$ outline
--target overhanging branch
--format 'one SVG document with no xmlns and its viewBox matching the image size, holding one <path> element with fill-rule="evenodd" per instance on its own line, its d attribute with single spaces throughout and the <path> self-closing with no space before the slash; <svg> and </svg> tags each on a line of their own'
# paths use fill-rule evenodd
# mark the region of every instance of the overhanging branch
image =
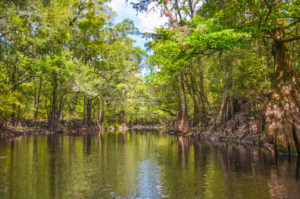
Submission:
<svg viewBox="0 0 300 199">
<path fill-rule="evenodd" d="M 298 36 L 291 38 L 280 41 L 283 43 L 289 42 L 297 40 L 300 40 L 300 36 Z"/>
</svg>

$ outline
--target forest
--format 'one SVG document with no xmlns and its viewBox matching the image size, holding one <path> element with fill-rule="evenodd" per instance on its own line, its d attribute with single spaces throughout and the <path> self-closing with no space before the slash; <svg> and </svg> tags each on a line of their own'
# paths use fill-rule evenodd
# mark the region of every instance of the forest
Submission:
<svg viewBox="0 0 300 199">
<path fill-rule="evenodd" d="M 109 6 L 109 0 L 1 0 L 0 5 L 0 132 L 10 127 L 19 130 L 29 127 L 35 130 L 46 129 L 52 132 L 80 127 L 104 129 L 112 127 L 117 128 L 130 128 L 134 126 L 160 126 L 176 132 L 205 134 L 212 136 L 219 133 L 226 137 L 249 138 L 274 145 L 276 151 L 300 152 L 300 0 L 143 0 L 127 2 L 136 10 L 137 14 L 155 11 L 168 18 L 168 23 L 152 32 L 141 33 L 130 18 L 118 23 L 114 23 L 115 12 Z M 131 35 L 143 35 L 148 41 L 146 50 L 136 47 Z"/>
</svg>

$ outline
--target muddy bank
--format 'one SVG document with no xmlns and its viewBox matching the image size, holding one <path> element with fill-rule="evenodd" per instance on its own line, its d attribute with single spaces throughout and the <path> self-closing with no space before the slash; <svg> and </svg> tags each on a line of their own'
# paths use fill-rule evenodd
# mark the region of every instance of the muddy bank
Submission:
<svg viewBox="0 0 300 199">
<path fill-rule="evenodd" d="M 156 129 L 168 134 L 182 136 L 187 136 L 192 138 L 201 140 L 207 142 L 224 142 L 241 144 L 250 145 L 260 146 L 268 149 L 274 151 L 274 147 L 267 143 L 266 136 L 262 133 L 257 132 L 259 131 L 249 131 L 244 122 L 238 121 L 239 127 L 234 126 L 232 120 L 226 125 L 216 131 L 206 131 L 202 132 L 197 129 L 190 130 L 190 133 L 183 133 L 172 130 L 170 128 L 159 125 L 146 125 L 142 124 L 125 126 L 100 128 L 96 125 L 91 125 L 87 127 L 76 120 L 71 122 L 66 123 L 54 132 L 49 131 L 47 128 L 47 123 L 41 122 L 37 125 L 33 125 L 29 122 L 25 123 L 21 123 L 17 126 L 13 126 L 9 123 L 5 123 L 0 129 L 0 139 L 10 139 L 18 136 L 41 135 L 60 134 L 71 135 L 75 135 L 96 134 L 100 132 L 113 131 L 123 131 L 125 132 L 129 130 L 147 130 Z"/>
<path fill-rule="evenodd" d="M 16 126 L 6 125 L 1 128 L 0 129 L 0 139 L 10 139 L 19 136 L 37 135 L 47 135 L 52 133 L 46 129 L 41 129 L 37 130 L 33 128 L 29 127 L 24 127 Z"/>
<path fill-rule="evenodd" d="M 35 129 L 31 127 L 26 127 L 14 126 L 7 124 L 0 129 L 0 139 L 3 140 L 11 139 L 18 136 L 44 135 L 58 134 L 71 135 L 99 134 L 99 132 L 116 131 L 123 131 L 125 132 L 129 130 L 159 130 L 165 133 L 172 135 L 188 137 L 202 141 L 206 142 L 219 143 L 230 143 L 241 144 L 251 146 L 256 146 L 261 147 L 274 153 L 274 147 L 266 142 L 268 141 L 264 137 L 259 134 L 248 135 L 242 134 L 236 133 L 238 132 L 228 134 L 226 131 L 212 132 L 201 132 L 193 131 L 189 133 L 183 133 L 172 130 L 168 130 L 162 126 L 154 125 L 135 125 L 128 127 L 124 126 L 118 127 L 113 127 L 99 128 L 96 126 L 84 127 L 69 129 L 65 127 L 61 128 L 54 132 L 52 132 L 45 128 Z M 284 154 L 283 152 L 279 154 Z"/>
<path fill-rule="evenodd" d="M 136 125 L 128 126 L 110 127 L 100 128 L 96 125 L 85 126 L 83 125 L 74 125 L 71 127 L 66 125 L 59 128 L 54 132 L 49 130 L 44 123 L 41 122 L 38 126 L 30 125 L 32 124 L 28 123 L 25 125 L 14 126 L 9 123 L 6 123 L 1 126 L 0 131 L 0 139 L 10 139 L 18 136 L 41 135 L 59 134 L 74 135 L 96 134 L 100 132 L 113 131 L 126 131 L 130 130 L 155 129 L 161 129 L 164 127 L 157 125 Z"/>
<path fill-rule="evenodd" d="M 229 144 L 231 143 L 236 145 L 240 145 L 252 147 L 257 147 L 261 149 L 269 151 L 270 153 L 274 155 L 276 154 L 276 150 L 275 150 L 273 145 L 268 143 L 266 139 L 262 139 L 260 135 L 244 135 L 240 136 L 236 135 L 231 135 L 229 136 L 225 135 L 225 132 L 220 133 L 212 132 L 198 132 L 184 133 L 171 130 L 166 130 L 165 133 L 172 135 L 178 136 L 189 137 L 193 139 L 196 139 L 202 142 L 207 143 L 213 143 L 218 144 L 225 143 Z M 277 154 L 286 156 L 288 155 L 297 156 L 297 153 L 288 154 L 290 153 L 283 151 L 278 151 Z"/>
</svg>

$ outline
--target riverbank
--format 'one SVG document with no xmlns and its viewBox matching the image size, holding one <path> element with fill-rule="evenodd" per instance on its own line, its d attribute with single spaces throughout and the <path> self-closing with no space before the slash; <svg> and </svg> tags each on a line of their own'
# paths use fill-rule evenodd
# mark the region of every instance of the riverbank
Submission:
<svg viewBox="0 0 300 199">
<path fill-rule="evenodd" d="M 19 125 L 15 126 L 10 124 L 11 123 L 5 123 L 1 126 L 0 131 L 0 139 L 9 139 L 20 136 L 39 135 L 61 134 L 74 135 L 95 134 L 100 133 L 98 132 L 117 131 L 137 130 L 150 129 L 161 129 L 164 127 L 157 125 L 133 125 L 129 127 L 128 126 L 110 127 L 100 128 L 95 125 L 86 126 L 82 125 L 78 125 L 74 126 L 71 128 L 68 126 L 62 126 L 59 128 L 54 132 L 50 131 L 46 126 L 44 123 L 40 123 L 40 124 L 36 126 L 31 125 L 25 126 L 27 125 Z"/>
<path fill-rule="evenodd" d="M 240 144 L 250 146 L 257 146 L 263 148 L 272 152 L 273 153 L 275 153 L 274 147 L 273 145 L 268 143 L 266 139 L 262 136 L 258 134 L 250 135 L 242 135 L 234 134 L 226 135 L 225 131 L 221 132 L 198 132 L 184 133 L 173 131 L 167 130 L 169 131 L 166 131 L 167 134 L 179 136 L 190 137 L 194 139 L 197 139 L 204 142 L 215 143 L 225 143 Z M 283 155 L 289 155 L 289 153 L 285 152 L 278 152 L 278 154 Z M 297 155 L 295 152 L 294 154 L 290 154 L 293 155 Z"/>
<path fill-rule="evenodd" d="M 10 123 L 5 123 L 0 129 L 0 139 L 9 139 L 20 136 L 37 135 L 46 135 L 53 134 L 48 130 L 43 128 L 39 129 L 34 129 L 33 127 L 15 126 L 8 124 Z"/>
<path fill-rule="evenodd" d="M 241 129 L 233 131 L 232 129 L 228 130 L 228 125 L 222 128 L 219 128 L 218 131 L 205 131 L 201 132 L 198 130 L 194 129 L 189 133 L 183 133 L 172 130 L 163 126 L 157 125 L 142 125 L 142 124 L 126 126 L 100 128 L 96 125 L 84 126 L 86 125 L 79 125 L 79 122 L 72 121 L 72 127 L 65 125 L 61 125 L 59 129 L 55 132 L 51 132 L 47 127 L 46 122 L 39 122 L 36 126 L 31 124 L 30 122 L 25 124 L 21 124 L 14 126 L 9 123 L 4 123 L 0 129 L 0 139 L 11 139 L 19 136 L 42 135 L 60 134 L 69 135 L 75 135 L 96 134 L 100 132 L 115 131 L 142 130 L 147 130 L 154 129 L 161 130 L 165 133 L 172 135 L 182 136 L 197 139 L 208 142 L 223 142 L 241 144 L 256 146 L 260 146 L 274 152 L 274 147 L 266 141 L 266 137 L 263 133 L 255 132 L 246 132 L 246 129 L 241 130 Z M 281 154 L 287 154 L 289 153 L 283 152 Z"/>
</svg>

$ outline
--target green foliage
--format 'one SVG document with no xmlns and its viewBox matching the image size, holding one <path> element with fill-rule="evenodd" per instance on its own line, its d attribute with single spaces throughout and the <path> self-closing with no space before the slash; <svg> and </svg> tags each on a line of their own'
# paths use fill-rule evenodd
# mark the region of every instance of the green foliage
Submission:
<svg viewBox="0 0 300 199">
<path fill-rule="evenodd" d="M 183 3 L 179 1 L 150 1 L 144 0 L 132 4 L 137 11 L 147 11 L 152 3 L 156 3 L 156 9 L 160 9 L 162 13 L 170 19 L 170 23 L 162 28 L 157 29 L 154 34 L 150 34 L 153 40 L 147 44 L 152 51 L 148 61 L 151 72 L 146 79 L 152 89 L 154 105 L 153 110 L 163 111 L 169 120 L 176 120 L 181 113 L 180 84 L 179 73 L 183 72 L 185 81 L 185 90 L 190 119 L 195 117 L 195 113 L 203 111 L 215 119 L 221 107 L 222 100 L 228 96 L 235 96 L 244 103 L 262 102 L 274 83 L 274 71 L 271 47 L 272 41 L 282 40 L 280 42 L 295 41 L 289 47 L 296 51 L 299 47 L 299 1 L 258 1 L 246 0 L 240 1 L 230 0 L 226 1 L 208 0 L 199 5 L 199 1 L 190 1 Z M 297 60 L 300 56 L 293 53 L 292 57 L 297 75 L 299 71 Z M 283 30 L 281 38 L 277 38 L 275 33 L 279 28 Z M 194 109 L 197 104 L 201 109 Z M 259 104 L 260 109 L 265 105 Z M 260 110 L 256 108 L 254 112 Z"/>
<path fill-rule="evenodd" d="M 55 0 L 44 1 L 34 0 L 35 1 L 13 2 L 6 4 L 1 4 L 0 11 L 1 18 L 0 31 L 0 72 L 0 117 L 9 121 L 12 114 L 18 115 L 18 120 L 33 119 L 34 113 L 38 109 L 38 119 L 47 119 L 53 111 L 58 111 L 61 119 L 82 118 L 87 106 L 82 98 L 92 101 L 92 120 L 96 120 L 100 107 L 106 116 L 117 119 L 120 111 L 130 109 L 129 105 L 134 98 L 135 92 L 141 92 L 141 90 L 135 90 L 136 86 L 143 84 L 142 79 L 138 77 L 140 63 L 144 53 L 141 49 L 132 46 L 134 41 L 128 36 L 138 32 L 132 21 L 127 19 L 117 24 L 112 23 L 113 15 L 108 8 L 106 0 L 101 1 L 95 0 L 88 1 L 72 0 L 59 1 Z M 41 90 L 39 86 L 41 82 Z"/>
<path fill-rule="evenodd" d="M 116 24 L 113 23 L 113 15 L 107 4 L 107 0 L 91 0 L 87 1 L 73 0 L 50 0 L 44 1 L 34 0 L 32 1 L 13 1 L 0 5 L 0 119 L 7 120 L 33 120 L 37 110 L 37 120 L 48 120 L 54 111 L 60 120 L 80 119 L 96 121 L 101 121 L 103 126 L 120 126 L 124 119 L 133 123 L 158 122 L 169 122 L 179 118 L 181 113 L 182 95 L 187 95 L 185 97 L 189 111 L 188 119 L 194 119 L 201 112 L 201 117 L 215 119 L 226 96 L 235 96 L 248 103 L 263 99 L 274 84 L 274 70 L 271 51 L 271 43 L 277 40 L 275 32 L 281 30 L 280 42 L 292 42 L 286 44 L 291 51 L 291 59 L 294 65 L 296 76 L 300 73 L 299 55 L 296 53 L 299 48 L 299 1 L 282 1 L 244 0 L 240 1 L 230 0 L 226 1 L 210 0 L 200 3 L 200 1 L 170 1 L 144 0 L 131 4 L 139 11 L 146 11 L 151 3 L 155 3 L 157 8 L 170 19 L 169 23 L 149 35 L 153 38 L 148 44 L 149 52 L 145 52 L 141 49 L 134 46 L 134 40 L 129 36 L 139 32 L 130 18 Z M 141 65 L 146 57 L 148 53 L 145 69 L 149 71 L 146 77 L 140 77 Z M 179 74 L 183 74 L 183 94 L 181 80 Z M 75 122 L 68 124 L 70 128 L 77 126 Z M 264 107 L 260 104 L 255 110 Z M 191 2 L 194 6 L 187 6 Z"/>
</svg>

